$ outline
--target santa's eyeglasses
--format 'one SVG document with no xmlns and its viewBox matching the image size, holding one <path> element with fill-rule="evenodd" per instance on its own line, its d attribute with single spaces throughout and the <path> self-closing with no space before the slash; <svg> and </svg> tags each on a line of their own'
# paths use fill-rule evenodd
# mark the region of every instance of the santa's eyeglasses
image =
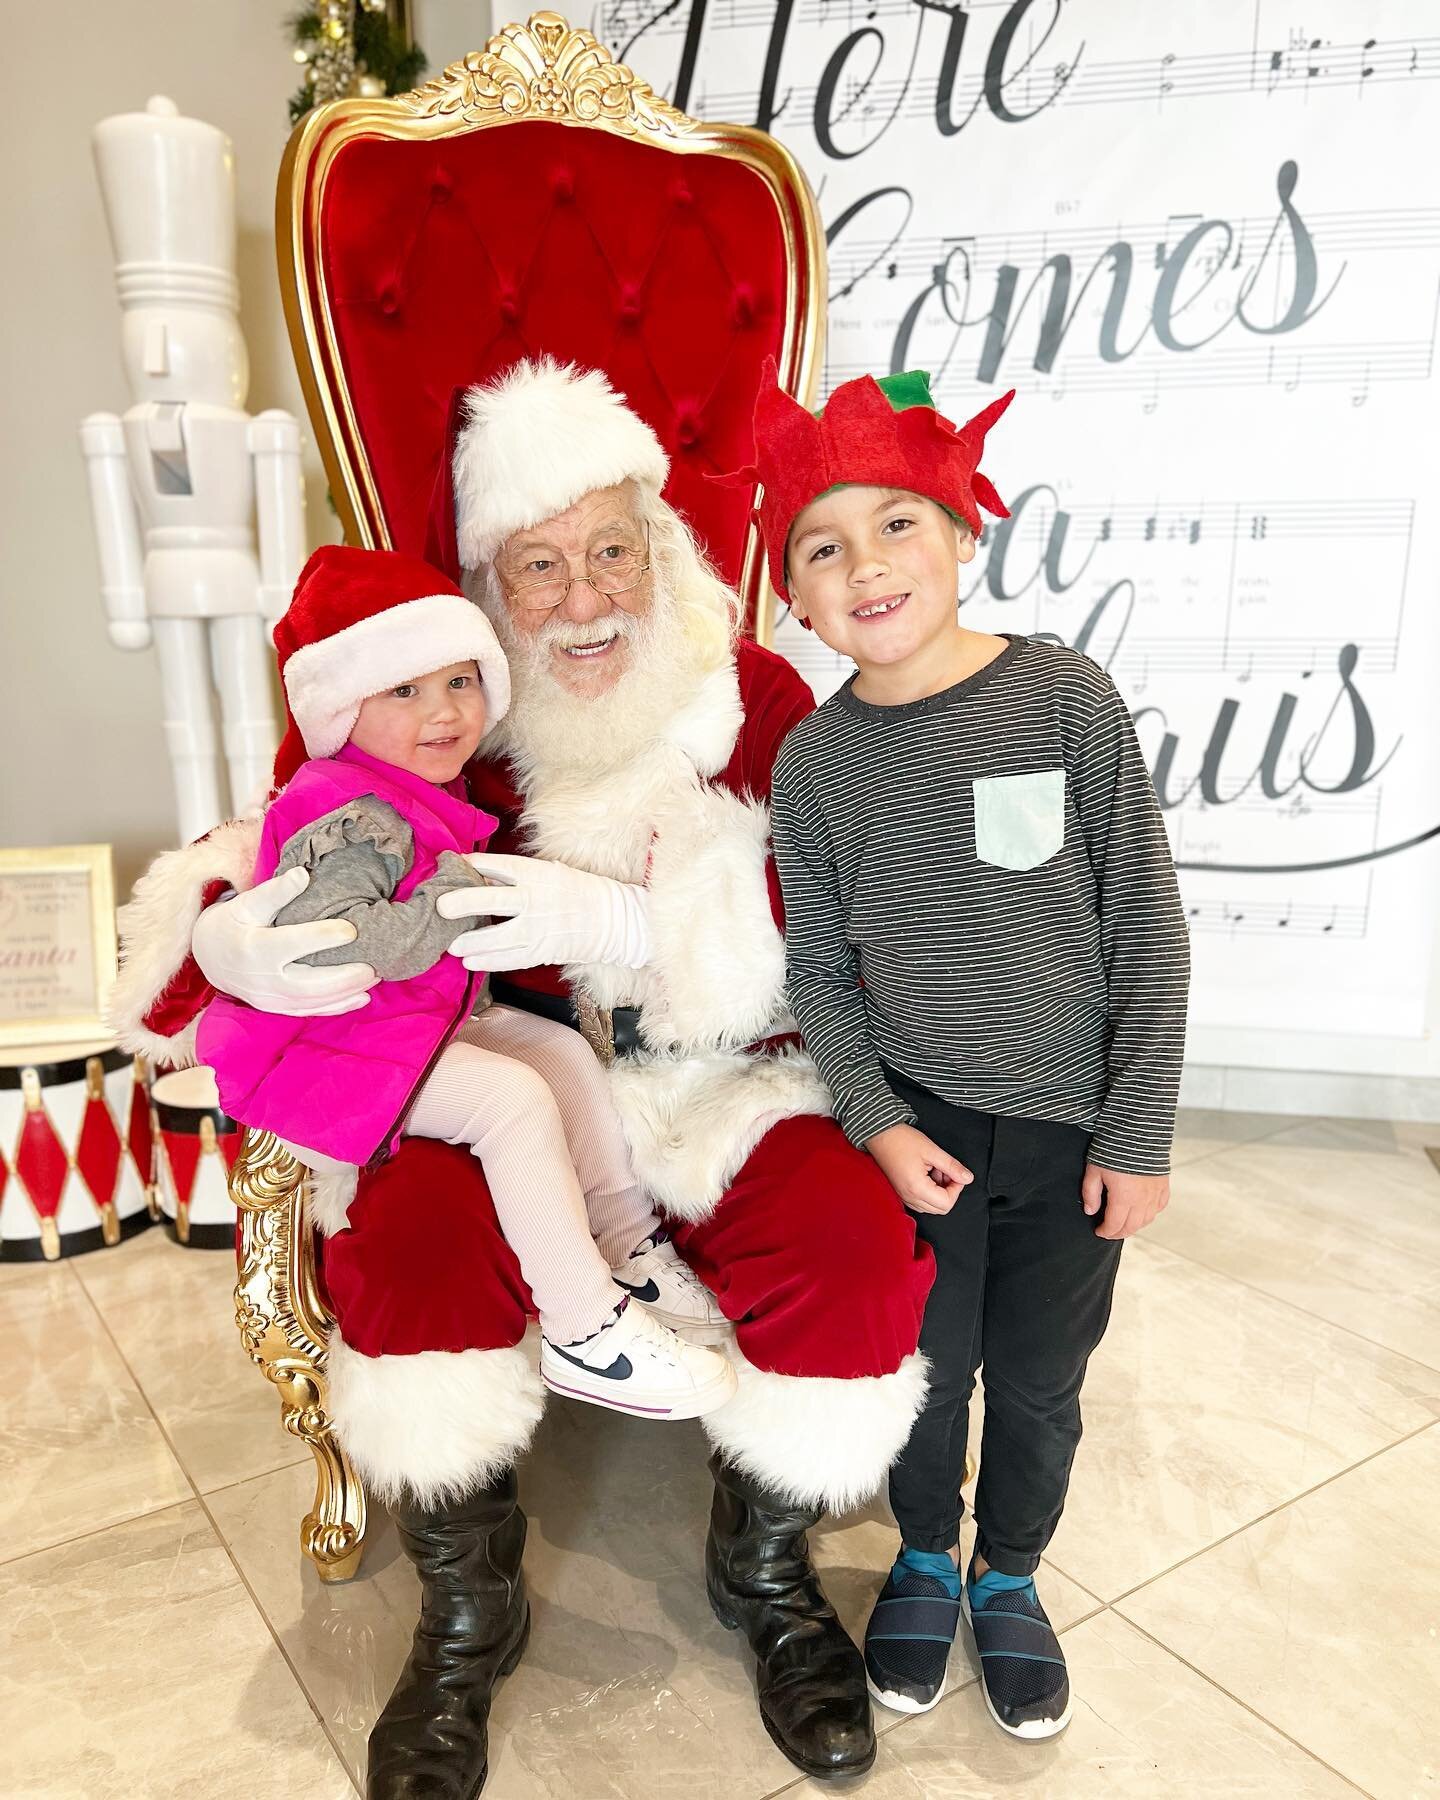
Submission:
<svg viewBox="0 0 1440 1800">
<path fill-rule="evenodd" d="M 584 582 L 601 595 L 615 596 L 637 588 L 651 568 L 648 528 L 643 548 L 624 541 L 613 542 L 587 555 L 585 575 L 558 574 L 550 570 L 533 571 L 529 568 L 515 579 L 501 582 L 502 590 L 513 603 L 525 609 L 548 610 L 563 604 L 575 583 Z"/>
</svg>

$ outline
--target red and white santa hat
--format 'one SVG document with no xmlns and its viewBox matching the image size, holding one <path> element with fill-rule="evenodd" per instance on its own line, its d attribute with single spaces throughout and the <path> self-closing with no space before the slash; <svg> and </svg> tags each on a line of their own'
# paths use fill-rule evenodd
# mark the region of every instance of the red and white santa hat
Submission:
<svg viewBox="0 0 1440 1800">
<path fill-rule="evenodd" d="M 364 700 L 408 680 L 463 661 L 476 661 L 486 701 L 488 731 L 506 714 L 510 697 L 509 667 L 488 619 L 454 582 L 424 560 L 400 553 L 331 545 L 315 551 L 302 570 L 290 606 L 275 628 L 274 637 L 287 704 L 287 731 L 275 764 L 275 786 L 283 785 L 305 759 L 331 756 L 347 742 Z"/>
<path fill-rule="evenodd" d="M 519 362 L 493 381 L 454 390 L 447 424 L 446 443 L 432 501 L 426 554 L 453 579 L 489 562 L 509 535 L 563 512 L 586 494 L 630 479 L 654 498 L 662 491 L 670 464 L 657 436 L 599 371 L 543 357 Z"/>
</svg>

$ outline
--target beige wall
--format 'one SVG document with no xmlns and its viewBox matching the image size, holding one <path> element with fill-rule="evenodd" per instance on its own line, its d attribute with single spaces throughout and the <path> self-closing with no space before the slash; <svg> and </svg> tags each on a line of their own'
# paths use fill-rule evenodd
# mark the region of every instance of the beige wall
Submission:
<svg viewBox="0 0 1440 1800">
<path fill-rule="evenodd" d="M 286 100 L 296 78 L 282 28 L 295 0 L 254 0 L 242 8 L 210 0 L 178 8 L 151 0 L 86 9 L 80 34 L 56 33 L 55 16 L 45 7 L 18 8 L 8 21 L 15 68 L 26 71 L 7 99 L 0 128 L 7 179 L 0 201 L 0 233 L 8 263 L 0 368 L 5 413 L 0 472 L 0 844 L 111 841 L 122 893 L 152 853 L 174 838 L 174 804 L 159 725 L 159 685 L 153 654 L 116 652 L 106 637 L 77 427 L 85 413 L 129 405 L 119 351 L 119 320 L 108 240 L 91 159 L 89 129 L 105 114 L 139 108 L 157 91 L 230 134 L 236 150 L 242 319 L 253 365 L 249 407 L 304 410 L 288 352 L 275 277 L 272 222 L 275 171 L 288 131 Z M 311 541 L 334 535 L 317 460 L 307 446 Z"/>
<path fill-rule="evenodd" d="M 106 114 L 140 108 L 157 91 L 231 135 L 236 151 L 242 320 L 253 366 L 248 408 L 285 407 L 304 417 L 274 277 L 273 208 L 275 174 L 288 132 L 287 98 L 297 82 L 283 26 L 299 0 L 197 1 L 179 7 L 154 0 L 117 0 L 85 10 L 81 33 L 57 33 L 54 13 L 42 6 L 21 7 L 6 19 L 14 66 L 26 76 L 13 84 L 0 120 L 0 152 L 7 175 L 0 197 L 0 236 L 8 264 L 0 354 L 4 422 L 0 449 L 0 846 L 110 841 L 122 894 L 154 852 L 174 840 L 174 803 L 160 728 L 160 692 L 153 654 L 116 652 L 106 638 L 78 432 L 83 415 L 127 406 L 110 250 L 91 159 L 89 129 Z M 437 66 L 488 36 L 491 12 L 485 1 L 433 0 L 417 9 L 417 33 Z M 306 441 L 310 544 L 337 536 L 316 454 Z"/>
</svg>

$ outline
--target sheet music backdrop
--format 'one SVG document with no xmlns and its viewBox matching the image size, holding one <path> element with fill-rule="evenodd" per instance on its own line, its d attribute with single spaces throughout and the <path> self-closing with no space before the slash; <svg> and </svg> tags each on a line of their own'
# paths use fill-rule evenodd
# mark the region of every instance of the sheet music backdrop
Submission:
<svg viewBox="0 0 1440 1800">
<path fill-rule="evenodd" d="M 1424 1046 L 1440 820 L 1433 367 L 1440 284 L 1440 194 L 1436 187 L 1440 51 L 1432 0 L 1206 0 L 1205 6 L 1119 0 L 612 0 L 592 14 L 596 34 L 695 115 L 760 123 L 792 146 L 818 193 L 830 243 L 831 303 L 826 390 L 862 372 L 928 367 L 943 408 L 960 419 L 1012 384 L 1020 392 L 986 459 L 1013 519 L 990 527 L 961 595 L 967 623 L 1053 635 L 1106 665 L 1133 709 L 1179 860 L 1195 946 L 1193 1059 L 1417 1072 L 1437 1067 Z M 850 668 L 787 620 L 776 637 L 823 698 Z M 1357 1060 L 1336 1061 L 1336 1034 L 1376 1039 Z M 1313 1032 L 1330 1042 L 1312 1057 L 1295 1038 Z"/>
</svg>

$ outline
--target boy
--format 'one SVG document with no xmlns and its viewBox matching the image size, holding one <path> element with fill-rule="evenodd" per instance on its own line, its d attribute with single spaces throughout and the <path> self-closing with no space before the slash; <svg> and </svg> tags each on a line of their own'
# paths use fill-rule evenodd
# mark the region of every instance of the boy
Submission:
<svg viewBox="0 0 1440 1800">
<path fill-rule="evenodd" d="M 936 413 L 924 373 L 845 383 L 816 418 L 768 384 L 755 414 L 764 529 L 775 587 L 827 645 L 855 659 L 858 674 L 789 735 L 774 769 L 774 838 L 787 918 L 787 977 L 792 1008 L 847 1134 L 879 1161 L 937 1259 L 920 1345 L 931 1361 L 931 1395 L 890 1481 L 903 1546 L 867 1627 L 865 1657 L 872 1696 L 896 1710 L 925 1712 L 942 1697 L 948 1652 L 962 1609 L 974 1630 L 988 1710 L 1003 1729 L 1025 1739 L 1054 1736 L 1071 1716 L 1064 1658 L 1032 1578 L 1061 1513 L 1081 1421 L 1078 1398 L 1087 1360 L 1106 1327 L 1121 1242 L 1164 1208 L 1185 1022 L 1189 943 L 1164 827 L 1127 710 L 1107 675 L 1080 653 L 1048 643 L 964 629 L 957 617 L 957 565 L 971 561 L 985 510 L 1008 516 L 978 464 L 986 432 L 1011 400 L 1008 394 L 959 431 Z M 962 1585 L 957 1558 L 968 1400 L 982 1362 L 986 1394 L 973 1560 Z"/>
</svg>

